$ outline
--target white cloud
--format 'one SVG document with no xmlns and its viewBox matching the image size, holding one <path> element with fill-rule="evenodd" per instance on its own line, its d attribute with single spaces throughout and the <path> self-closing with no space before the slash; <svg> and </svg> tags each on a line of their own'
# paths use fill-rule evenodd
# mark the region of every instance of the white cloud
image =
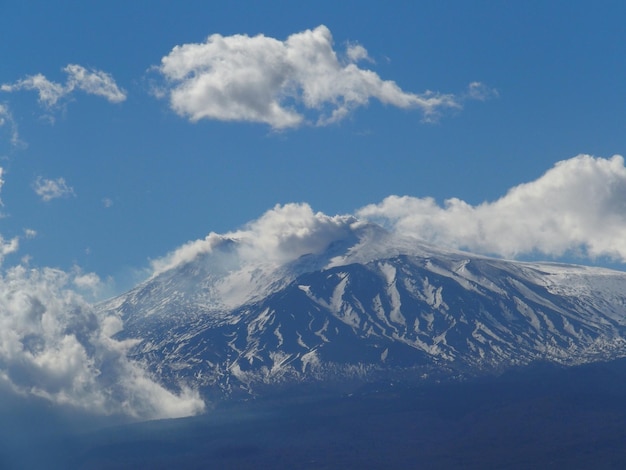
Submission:
<svg viewBox="0 0 626 470">
<path fill-rule="evenodd" d="M 100 278 L 97 274 L 93 273 L 86 273 L 78 272 L 74 277 L 73 282 L 78 288 L 83 289 L 89 289 L 91 290 L 98 289 L 102 282 Z"/>
<path fill-rule="evenodd" d="M 8 240 L 1 235 L 0 236 L 0 265 L 1 265 L 6 255 L 13 253 L 17 251 L 19 247 L 19 237 L 14 237 Z"/>
<path fill-rule="evenodd" d="M 606 159 L 581 155 L 574 158 L 560 162 L 538 179 L 512 188 L 500 199 L 474 206 L 455 198 L 447 199 L 442 207 L 430 198 L 422 198 L 390 196 L 379 204 L 369 205 L 358 211 L 357 216 L 379 222 L 399 234 L 413 236 L 436 244 L 509 257 L 535 253 L 558 257 L 570 252 L 583 256 L 596 257 L 605 256 L 626 262 L 626 169 L 621 155 Z"/>
<path fill-rule="evenodd" d="M 472 96 L 460 97 L 428 91 L 418 94 L 403 91 L 395 82 L 381 79 L 375 72 L 357 67 L 356 61 L 370 59 L 365 48 L 359 45 L 348 45 L 346 53 L 347 63 L 340 62 L 334 49 L 331 33 L 324 25 L 289 36 L 284 42 L 261 34 L 253 37 L 245 35 L 224 36 L 217 34 L 210 35 L 205 42 L 176 46 L 162 61 L 158 69 L 167 80 L 166 88 L 159 93 L 169 97 L 170 105 L 175 112 L 192 120 L 209 119 L 228 121 L 247 121 L 265 123 L 276 129 L 296 127 L 308 122 L 304 112 L 312 114 L 317 125 L 324 125 L 341 120 L 357 107 L 364 106 L 372 99 L 397 107 L 421 109 L 426 120 L 434 120 L 443 108 L 460 108 L 463 100 Z"/>
<path fill-rule="evenodd" d="M 123 413 L 143 419 L 178 417 L 196 414 L 204 409 L 204 404 L 196 391 L 183 387 L 180 395 L 170 392 L 154 381 L 139 363 L 129 360 L 126 354 L 133 341 L 116 341 L 112 336 L 123 328 L 121 320 L 114 316 L 102 317 L 79 295 L 72 289 L 72 284 L 91 287 L 100 280 L 89 274 L 70 274 L 50 268 L 30 269 L 23 266 L 14 266 L 0 276 L 0 379 L 17 393 L 43 397 L 55 403 L 79 407 L 94 413 Z"/>
<path fill-rule="evenodd" d="M 125 91 L 118 87 L 111 75 L 95 69 L 89 70 L 79 65 L 69 64 L 63 70 L 68 76 L 65 85 L 48 80 L 44 75 L 40 74 L 28 76 L 14 83 L 0 85 L 0 90 L 6 92 L 13 92 L 21 90 L 32 90 L 38 93 L 40 103 L 48 107 L 53 107 L 63 98 L 69 95 L 77 89 L 81 90 L 87 93 L 103 97 L 110 102 L 117 103 L 124 101 L 126 97 Z"/>
<path fill-rule="evenodd" d="M 484 101 L 492 98 L 496 98 L 499 96 L 499 92 L 495 89 L 491 88 L 480 82 L 475 82 L 469 83 L 466 95 L 469 99 Z"/>
<path fill-rule="evenodd" d="M 322 252 L 332 241 L 349 236 L 352 224 L 357 222 L 353 216 L 328 216 L 320 212 L 314 213 L 308 204 L 291 203 L 284 205 L 278 205 L 264 214 L 258 219 L 249 223 L 240 230 L 223 234 L 211 233 L 204 239 L 189 242 L 166 256 L 152 262 L 154 275 L 192 260 L 199 255 L 213 252 L 215 248 L 231 242 L 236 242 L 238 263 L 242 265 L 270 263 L 279 265 L 293 260 L 305 254 Z"/>
<path fill-rule="evenodd" d="M 67 185 L 65 179 L 61 177 L 54 180 L 44 178 L 40 176 L 34 181 L 33 188 L 35 192 L 44 202 L 48 202 L 53 199 L 75 195 L 73 188 Z"/>
<path fill-rule="evenodd" d="M 346 54 L 350 61 L 355 63 L 361 60 L 366 60 L 371 62 L 375 62 L 369 56 L 368 52 L 362 45 L 358 44 L 348 44 L 346 50 Z"/>
<path fill-rule="evenodd" d="M 39 96 L 39 101 L 47 106 L 52 106 L 56 104 L 59 99 L 67 94 L 64 87 L 62 85 L 49 81 L 43 74 L 36 74 L 20 80 L 13 84 L 3 84 L 0 86 L 0 90 L 7 92 L 13 92 L 24 89 L 37 91 Z"/>
<path fill-rule="evenodd" d="M 285 264 L 292 262 L 304 255 L 323 252 L 333 241 L 351 237 L 354 224 L 359 224 L 353 216 L 328 216 L 319 212 L 314 213 L 308 204 L 287 204 L 283 206 L 278 205 L 241 229 L 221 235 L 211 233 L 204 239 L 189 242 L 163 258 L 153 261 L 151 275 L 155 276 L 165 271 L 185 264 L 199 257 L 207 257 L 202 265 L 211 266 L 212 279 L 219 279 L 211 290 L 212 304 L 216 307 L 228 307 L 233 308 L 274 288 L 289 279 L 275 273 L 280 272 Z"/>
<path fill-rule="evenodd" d="M 71 91 L 77 88 L 87 93 L 103 97 L 108 101 L 114 103 L 123 102 L 126 98 L 126 93 L 118 87 L 111 75 L 102 71 L 94 70 L 88 70 L 79 65 L 73 64 L 69 64 L 63 70 L 68 74 L 68 78 L 65 89 Z"/>
<path fill-rule="evenodd" d="M 239 241 L 242 253 L 246 259 L 252 259 L 258 256 L 264 260 L 270 260 L 278 262 L 288 262 L 305 254 L 322 252 L 332 241 L 349 236 L 352 223 L 357 222 L 352 216 L 329 216 L 320 212 L 314 213 L 308 204 L 293 204 L 278 205 L 239 231 L 228 234 L 229 238 Z"/>
</svg>

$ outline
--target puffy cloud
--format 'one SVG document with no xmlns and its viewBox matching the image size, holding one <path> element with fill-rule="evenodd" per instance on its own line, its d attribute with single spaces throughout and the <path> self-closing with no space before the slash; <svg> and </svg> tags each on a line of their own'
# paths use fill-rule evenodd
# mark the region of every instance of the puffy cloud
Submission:
<svg viewBox="0 0 626 470">
<path fill-rule="evenodd" d="M 158 69 L 168 82 L 159 95 L 168 95 L 171 109 L 195 122 L 204 118 L 228 121 L 247 121 L 265 123 L 276 129 L 296 127 L 306 122 L 305 111 L 314 114 L 317 126 L 341 120 L 355 108 L 366 105 L 372 98 L 396 107 L 421 109 L 426 120 L 434 119 L 443 108 L 460 108 L 464 98 L 430 91 L 418 94 L 403 91 L 395 82 L 381 79 L 375 72 L 357 67 L 356 62 L 370 57 L 364 47 L 359 45 L 348 45 L 344 60 L 340 59 L 333 47 L 333 37 L 326 26 L 290 35 L 284 42 L 261 34 L 253 37 L 245 35 L 224 36 L 217 34 L 210 35 L 205 42 L 176 46 L 162 61 Z"/>
<path fill-rule="evenodd" d="M 352 224 L 357 220 L 351 216 L 329 216 L 319 212 L 314 213 L 311 207 L 307 204 L 293 204 L 278 205 L 239 231 L 229 234 L 229 238 L 239 241 L 243 255 L 247 259 L 258 257 L 264 260 L 271 260 L 281 263 L 293 260 L 305 254 L 321 252 L 333 241 L 347 237 L 350 233 Z"/>
<path fill-rule="evenodd" d="M 95 290 L 99 288 L 102 282 L 100 278 L 97 274 L 93 273 L 84 273 L 78 272 L 74 277 L 73 282 L 78 288 L 83 289 Z"/>
<path fill-rule="evenodd" d="M 626 170 L 623 157 L 617 155 L 609 159 L 580 155 L 574 158 L 560 162 L 538 179 L 512 188 L 500 199 L 474 206 L 455 198 L 447 199 L 441 207 L 432 198 L 422 198 L 390 196 L 380 203 L 367 206 L 358 211 L 357 216 L 382 223 L 398 234 L 411 235 L 436 244 L 509 257 L 537 253 L 558 257 L 570 252 L 591 257 L 608 256 L 626 263 Z"/>
<path fill-rule="evenodd" d="M 349 44 L 346 50 L 346 54 L 350 61 L 355 63 L 361 60 L 366 60 L 372 62 L 374 60 L 370 58 L 368 53 L 366 49 L 362 45 L 358 44 Z"/>
<path fill-rule="evenodd" d="M 17 393 L 42 397 L 56 403 L 74 406 L 97 413 L 123 413 L 139 418 L 161 418 L 193 415 L 204 410 L 204 404 L 197 392 L 183 386 L 178 394 L 164 388 L 152 379 L 140 364 L 127 359 L 127 351 L 134 341 L 116 341 L 112 336 L 123 328 L 122 321 L 115 316 L 102 317 L 73 289 L 71 285 L 90 286 L 99 281 L 94 275 L 78 273 L 74 275 L 50 268 L 30 269 L 23 266 L 16 266 L 7 270 L 0 278 L 0 380 Z"/>
<path fill-rule="evenodd" d="M 34 181 L 33 188 L 35 192 L 44 202 L 48 202 L 53 199 L 75 195 L 73 188 L 67 185 L 65 179 L 61 177 L 54 180 L 44 178 L 40 176 Z"/>
<path fill-rule="evenodd" d="M 111 75 L 99 70 L 89 70 L 79 65 L 69 64 L 63 70 L 68 76 L 65 85 L 50 81 L 42 74 L 28 76 L 12 84 L 0 84 L 0 90 L 6 92 L 13 92 L 21 90 L 33 90 L 38 93 L 40 102 L 49 108 L 56 105 L 58 101 L 70 94 L 77 89 L 81 90 L 87 93 L 103 97 L 110 102 L 117 103 L 124 101 L 126 97 L 125 91 L 118 87 Z"/>
</svg>

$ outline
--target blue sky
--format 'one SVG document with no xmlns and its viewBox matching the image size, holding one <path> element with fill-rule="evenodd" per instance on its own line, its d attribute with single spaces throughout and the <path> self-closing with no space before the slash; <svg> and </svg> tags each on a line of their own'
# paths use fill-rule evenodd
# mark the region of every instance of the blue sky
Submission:
<svg viewBox="0 0 626 470">
<path fill-rule="evenodd" d="M 625 7 L 622 2 L 540 1 L 512 2 L 479 1 L 375 2 L 164 2 L 4 1 L 0 7 L 1 107 L 0 150 L 2 173 L 0 233 L 7 244 L 14 239 L 19 246 L 7 249 L 4 267 L 20 263 L 96 272 L 102 279 L 113 277 L 119 289 L 128 287 L 129 274 L 191 240 L 238 229 L 279 204 L 306 203 L 327 215 L 353 214 L 387 221 L 390 226 L 419 234 L 425 224 L 438 235 L 429 240 L 509 257 L 555 257 L 578 249 L 595 257 L 613 256 L 622 270 L 626 251 L 616 244 L 624 233 L 620 193 L 624 186 L 623 163 L 610 157 L 624 153 L 626 122 Z M 225 91 L 225 105 L 187 76 L 180 79 L 181 62 L 165 69 L 163 58 L 177 59 L 174 46 L 205 45 L 211 34 L 237 45 L 255 65 L 252 75 L 290 81 L 295 88 L 266 86 L 266 96 L 237 69 L 219 76 Z M 292 34 L 300 38 L 324 24 L 343 76 L 314 78 L 318 65 L 293 46 L 297 62 L 269 66 L 270 41 L 281 54 Z M 496 239 L 511 239 L 505 228 L 520 232 L 545 231 L 553 212 L 572 209 L 575 221 L 567 234 L 554 232 L 533 244 L 522 241 L 505 246 Z M 617 188 L 581 215 L 574 212 L 583 205 L 568 196 L 535 224 L 528 221 L 537 209 L 564 194 L 579 195 L 584 203 L 589 185 Z M 532 204 L 507 202 L 487 208 L 517 185 L 538 180 L 557 163 L 582 154 L 593 155 L 596 159 L 571 161 L 547 180 L 530 188 Z M 470 219 L 480 221 L 480 228 L 501 221 L 483 240 L 450 233 Z M 32 79 L 39 74 L 62 90 L 55 103 L 41 99 Z M 274 103 L 302 120 L 294 124 L 253 113 Z M 607 222 L 611 236 L 592 247 L 596 231 L 568 237 L 586 223 L 600 229 Z M 459 211 L 445 212 L 449 198 L 457 198 L 472 209 L 457 218 Z M 206 56 L 191 67 L 198 78 L 209 69 Z M 564 191 L 546 188 L 556 179 L 574 182 Z M 268 40 L 255 49 L 250 39 L 261 34 Z M 393 195 L 414 197 L 400 208 Z M 236 96 L 226 82 L 235 78 L 239 87 Z M 338 110 L 344 114 L 334 122 L 323 121 Z M 172 99 L 176 89 L 184 95 L 177 106 Z M 325 95 L 316 88 L 320 84 L 334 89 Z M 380 81 L 365 87 L 364 76 Z M 419 102 L 430 98 L 440 101 L 427 106 Z M 381 91 L 393 81 L 398 89 Z M 307 102 L 303 90 L 315 90 Z"/>
</svg>

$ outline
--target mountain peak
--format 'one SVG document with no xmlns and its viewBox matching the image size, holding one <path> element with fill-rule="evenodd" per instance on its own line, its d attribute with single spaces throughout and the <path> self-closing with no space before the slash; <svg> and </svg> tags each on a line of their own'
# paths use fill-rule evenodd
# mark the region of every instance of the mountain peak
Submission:
<svg viewBox="0 0 626 470">
<path fill-rule="evenodd" d="M 414 240 L 395 236 L 372 224 L 358 224 L 320 249 L 286 261 L 246 256 L 248 246 L 235 238 L 158 274 L 120 298 L 101 305 L 101 309 L 122 319 L 125 327 L 117 336 L 138 339 L 130 355 L 146 362 L 161 381 L 175 388 L 183 382 L 213 397 L 264 393 L 277 387 L 311 384 L 363 383 L 384 378 L 414 382 L 433 375 L 441 377 L 482 375 L 537 361 L 546 361 L 569 365 L 626 356 L 626 272 L 551 263 L 525 263 L 500 260 L 432 247 Z"/>
</svg>

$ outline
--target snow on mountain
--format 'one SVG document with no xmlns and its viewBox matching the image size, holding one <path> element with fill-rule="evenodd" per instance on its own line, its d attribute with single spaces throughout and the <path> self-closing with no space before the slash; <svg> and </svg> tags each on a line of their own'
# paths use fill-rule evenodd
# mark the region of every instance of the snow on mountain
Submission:
<svg viewBox="0 0 626 470">
<path fill-rule="evenodd" d="M 374 224 L 353 224 L 325 248 L 290 260 L 242 257 L 238 240 L 220 243 L 156 274 L 130 292 L 99 306 L 122 319 L 125 327 L 118 337 L 139 339 L 130 355 L 145 362 L 156 377 L 171 388 L 184 384 L 199 388 L 209 397 L 262 393 L 273 387 L 296 384 L 356 382 L 384 379 L 416 381 L 421 378 L 484 374 L 535 361 L 548 361 L 568 365 L 626 356 L 626 273 L 597 268 L 549 263 L 527 263 L 508 261 L 434 248 L 412 239 L 393 236 Z"/>
</svg>

